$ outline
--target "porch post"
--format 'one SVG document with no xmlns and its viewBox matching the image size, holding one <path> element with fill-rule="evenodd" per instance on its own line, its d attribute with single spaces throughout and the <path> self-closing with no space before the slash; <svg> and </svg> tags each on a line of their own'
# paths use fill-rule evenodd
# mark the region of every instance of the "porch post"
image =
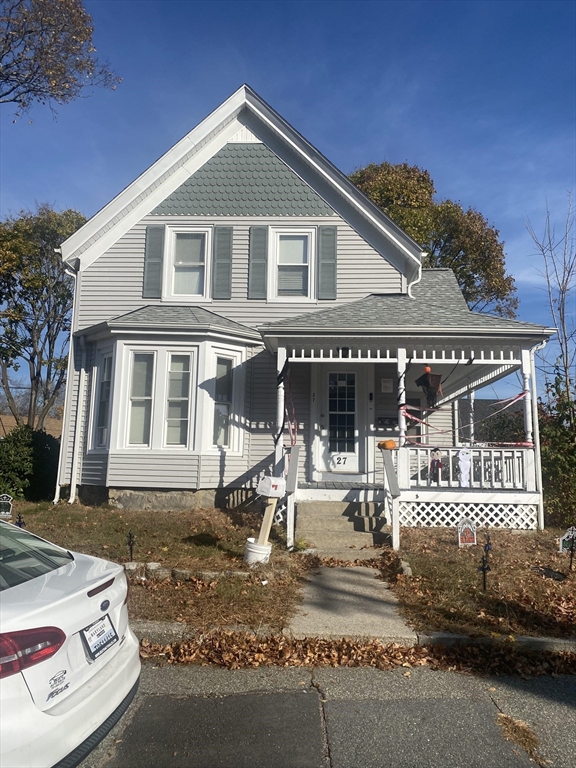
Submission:
<svg viewBox="0 0 576 768">
<path fill-rule="evenodd" d="M 274 476 L 282 476 L 284 467 L 284 457 L 283 436 L 280 434 L 284 423 L 285 407 L 285 394 L 284 383 L 280 381 L 277 385 L 276 431 L 277 441 L 275 445 Z M 285 347 L 279 347 L 277 354 L 277 374 L 280 374 L 286 362 L 287 354 Z"/>
<path fill-rule="evenodd" d="M 399 446 L 402 448 L 405 442 L 406 428 L 406 420 L 403 408 L 406 402 L 406 383 L 405 379 L 406 369 L 406 348 L 397 348 L 397 365 L 398 387 L 398 396 L 397 400 L 398 408 Z"/>
<path fill-rule="evenodd" d="M 532 394 L 531 390 L 533 385 L 531 373 L 531 351 L 527 349 L 522 349 L 521 358 L 521 367 L 523 384 L 524 398 L 525 441 L 528 443 L 533 443 L 533 426 L 532 403 Z"/>
<path fill-rule="evenodd" d="M 469 403 L 469 443 L 470 445 L 474 443 L 475 436 L 474 432 L 475 412 L 475 391 L 471 390 L 468 395 Z"/>
</svg>

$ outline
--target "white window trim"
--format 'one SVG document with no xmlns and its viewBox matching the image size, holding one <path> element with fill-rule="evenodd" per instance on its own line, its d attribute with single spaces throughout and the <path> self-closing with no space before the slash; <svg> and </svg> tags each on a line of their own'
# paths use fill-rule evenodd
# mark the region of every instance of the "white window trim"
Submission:
<svg viewBox="0 0 576 768">
<path fill-rule="evenodd" d="M 196 364 L 197 356 L 194 349 L 178 350 L 170 348 L 165 351 L 165 380 L 163 390 L 164 402 L 163 413 L 164 411 L 162 430 L 162 448 L 166 450 L 189 451 L 193 443 L 195 416 L 195 398 L 194 398 L 196 374 Z M 167 430 L 169 391 L 169 361 L 173 355 L 187 356 L 189 359 L 189 379 L 188 402 L 188 423 L 187 440 L 185 444 L 167 444 Z"/>
<path fill-rule="evenodd" d="M 115 410 L 115 433 L 110 429 L 111 440 L 110 445 L 115 445 L 114 452 L 127 453 L 156 453 L 164 455 L 168 453 L 194 453 L 197 431 L 197 370 L 199 351 L 199 344 L 187 346 L 155 345 L 133 342 L 127 343 L 119 342 L 118 357 L 122 359 L 121 366 L 122 374 L 114 377 L 114 388 L 118 394 L 117 401 L 119 406 Z M 166 445 L 166 424 L 168 401 L 168 361 L 171 354 L 190 356 L 190 386 L 189 409 L 188 440 L 186 445 Z M 149 445 L 129 444 L 131 387 L 134 353 L 148 353 L 154 355 L 154 370 L 152 390 L 152 410 Z"/>
<path fill-rule="evenodd" d="M 317 303 L 316 286 L 316 249 L 317 227 L 299 227 L 284 226 L 280 227 L 270 227 L 269 234 L 269 244 L 267 286 L 268 302 L 295 303 Z M 306 235 L 308 239 L 308 296 L 278 296 L 278 274 L 279 244 L 281 235 Z"/>
<path fill-rule="evenodd" d="M 220 455 L 224 450 L 227 455 L 241 456 L 243 452 L 244 435 L 246 431 L 244 399 L 245 393 L 245 375 L 246 349 L 218 344 L 210 344 L 207 350 L 207 355 L 205 372 L 207 388 L 209 395 L 204 412 L 206 414 L 204 424 L 203 454 Z M 228 447 L 213 445 L 213 429 L 215 414 L 215 384 L 217 361 L 219 357 L 233 360 L 233 387 L 231 411 L 230 437 Z"/>
<path fill-rule="evenodd" d="M 157 350 L 148 348 L 137 349 L 130 349 L 128 357 L 128 374 L 126 382 L 126 398 L 125 421 L 124 446 L 132 450 L 143 450 L 148 451 L 152 446 L 154 434 L 154 423 L 156 392 L 156 386 L 158 370 L 158 357 Z M 130 433 L 132 377 L 133 377 L 134 359 L 136 354 L 151 354 L 153 357 L 153 369 L 151 393 L 151 415 L 149 440 L 147 444 L 131 444 L 129 441 Z"/>
<path fill-rule="evenodd" d="M 198 302 L 212 302 L 211 291 L 212 293 L 211 276 L 212 272 L 213 228 L 204 226 L 166 225 L 165 232 L 164 257 L 163 259 L 162 300 L 178 303 L 191 301 Z M 174 263 L 176 239 L 176 234 L 205 234 L 205 257 L 204 294 L 177 294 L 173 293 L 174 279 Z"/>
</svg>

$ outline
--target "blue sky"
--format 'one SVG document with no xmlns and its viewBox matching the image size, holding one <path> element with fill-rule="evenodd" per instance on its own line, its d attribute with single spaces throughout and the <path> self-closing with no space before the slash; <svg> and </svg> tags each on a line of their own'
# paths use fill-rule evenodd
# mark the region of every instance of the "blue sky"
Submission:
<svg viewBox="0 0 576 768">
<path fill-rule="evenodd" d="M 34 107 L 28 116 L 14 122 L 10 105 L 0 107 L 1 163 L 0 217 L 47 201 L 60 208 L 73 207 L 90 217 L 243 83 L 247 83 L 346 174 L 370 162 L 408 162 L 429 169 L 440 198 L 450 198 L 480 210 L 499 231 L 506 244 L 508 270 L 516 277 L 522 319 L 549 323 L 539 263 L 524 224 L 528 217 L 541 230 L 547 204 L 561 227 L 568 193 L 575 185 L 576 3 L 559 0 L 378 2 L 337 0 L 204 2 L 160 0 L 87 0 L 84 4 L 94 19 L 97 51 L 124 80 L 115 92 L 101 90 L 58 109 L 57 120 L 46 107 Z"/>
</svg>

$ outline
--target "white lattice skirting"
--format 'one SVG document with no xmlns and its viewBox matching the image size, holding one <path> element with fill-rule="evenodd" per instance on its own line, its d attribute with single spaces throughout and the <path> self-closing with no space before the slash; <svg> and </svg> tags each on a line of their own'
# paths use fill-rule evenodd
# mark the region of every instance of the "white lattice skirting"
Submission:
<svg viewBox="0 0 576 768">
<path fill-rule="evenodd" d="M 455 527 L 463 517 L 468 517 L 479 527 L 503 528 L 528 530 L 537 528 L 538 507 L 534 504 L 492 503 L 474 502 L 414 501 L 399 501 L 399 520 L 401 526 L 412 527 Z"/>
</svg>

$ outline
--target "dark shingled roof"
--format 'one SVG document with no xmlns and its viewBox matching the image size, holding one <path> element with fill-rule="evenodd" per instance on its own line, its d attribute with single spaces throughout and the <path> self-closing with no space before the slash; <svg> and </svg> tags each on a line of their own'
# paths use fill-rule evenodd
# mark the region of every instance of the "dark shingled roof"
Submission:
<svg viewBox="0 0 576 768">
<path fill-rule="evenodd" d="M 152 211 L 152 215 L 281 216 L 318 216 L 333 215 L 333 209 L 265 145 L 257 143 L 228 143 L 176 190 Z"/>
<path fill-rule="evenodd" d="M 107 325 L 112 328 L 134 327 L 139 328 L 161 328 L 167 330 L 172 329 L 197 331 L 202 330 L 215 330 L 228 332 L 237 335 L 260 339 L 260 334 L 253 329 L 198 306 L 180 306 L 150 305 L 109 320 Z"/>
<path fill-rule="evenodd" d="M 473 312 L 469 310 L 452 270 L 447 269 L 424 269 L 421 281 L 412 287 L 413 299 L 405 294 L 374 294 L 350 303 L 301 315 L 260 326 L 263 334 L 272 334 L 276 331 L 309 329 L 316 330 L 365 330 L 390 332 L 395 329 L 401 330 L 412 328 L 461 330 L 510 331 L 541 331 L 545 326 Z"/>
</svg>

